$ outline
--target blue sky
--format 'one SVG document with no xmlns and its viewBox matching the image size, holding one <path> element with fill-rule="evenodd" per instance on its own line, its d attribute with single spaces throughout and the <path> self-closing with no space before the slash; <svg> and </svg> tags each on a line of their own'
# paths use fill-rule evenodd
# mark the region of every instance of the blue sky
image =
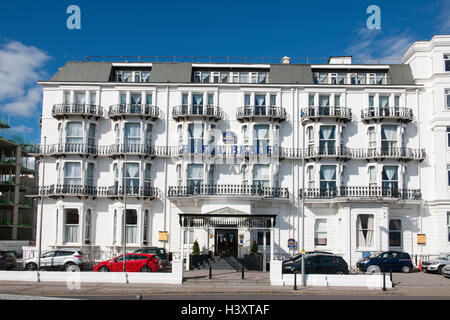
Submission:
<svg viewBox="0 0 450 320">
<path fill-rule="evenodd" d="M 434 34 L 450 34 L 450 0 L 368 1 L 361 0 L 343 1 L 298 1 L 234 0 L 168 1 L 64 0 L 0 1 L 0 115 L 11 115 L 11 131 L 23 135 L 30 142 L 38 143 L 40 134 L 39 121 L 41 110 L 41 88 L 35 81 L 48 79 L 68 60 L 82 60 L 86 55 L 179 56 L 318 57 L 324 58 L 334 55 L 352 55 L 356 57 L 401 57 L 403 52 L 413 41 L 430 39 Z M 73 4 L 81 8 L 81 30 L 70 30 L 66 27 L 67 7 Z M 369 30 L 365 24 L 370 15 L 365 12 L 370 5 L 378 5 L 381 10 L 381 30 Z"/>
</svg>

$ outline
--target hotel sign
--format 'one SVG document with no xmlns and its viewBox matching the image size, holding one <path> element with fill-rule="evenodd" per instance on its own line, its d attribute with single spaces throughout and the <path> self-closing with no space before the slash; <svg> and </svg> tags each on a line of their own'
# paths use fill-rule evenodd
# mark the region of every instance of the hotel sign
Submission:
<svg viewBox="0 0 450 320">
<path fill-rule="evenodd" d="M 426 243 L 426 234 L 417 234 L 417 244 L 420 244 L 425 245 Z"/>
</svg>

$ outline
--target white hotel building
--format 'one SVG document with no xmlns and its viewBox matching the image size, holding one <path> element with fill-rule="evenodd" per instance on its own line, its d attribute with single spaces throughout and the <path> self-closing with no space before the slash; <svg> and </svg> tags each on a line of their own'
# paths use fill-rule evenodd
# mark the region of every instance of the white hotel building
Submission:
<svg viewBox="0 0 450 320">
<path fill-rule="evenodd" d="M 398 64 L 361 64 L 349 57 L 335 57 L 322 64 L 296 64 L 294 59 L 284 58 L 274 63 L 229 62 L 142 62 L 69 62 L 49 80 L 39 82 L 43 88 L 42 133 L 41 144 L 30 149 L 41 157 L 38 198 L 43 198 L 42 250 L 69 247 L 106 253 L 100 257 L 121 253 L 125 233 L 127 250 L 148 246 L 164 247 L 177 256 L 197 239 L 202 251 L 243 258 L 255 240 L 268 259 L 276 259 L 299 252 L 304 245 L 305 250 L 323 250 L 342 255 L 350 265 L 354 265 L 364 252 L 397 249 L 413 254 L 438 254 L 450 250 L 450 36 L 436 36 L 429 41 L 414 42 Z M 426 234 L 426 244 L 418 245 L 417 234 Z M 288 246 L 288 239 L 296 239 L 296 249 Z M 41 211 L 39 201 L 37 233 Z"/>
</svg>

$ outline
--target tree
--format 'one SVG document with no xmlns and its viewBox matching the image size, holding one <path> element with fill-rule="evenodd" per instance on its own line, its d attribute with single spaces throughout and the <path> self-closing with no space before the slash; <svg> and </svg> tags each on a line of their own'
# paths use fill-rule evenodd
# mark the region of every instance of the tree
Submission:
<svg viewBox="0 0 450 320">
<path fill-rule="evenodd" d="M 254 240 L 250 250 L 250 253 L 253 255 L 257 255 L 258 253 L 258 246 L 256 240 Z"/>
<path fill-rule="evenodd" d="M 195 242 L 193 244 L 192 251 L 192 255 L 198 255 L 200 254 L 200 250 L 199 245 L 197 240 L 195 240 Z"/>
</svg>

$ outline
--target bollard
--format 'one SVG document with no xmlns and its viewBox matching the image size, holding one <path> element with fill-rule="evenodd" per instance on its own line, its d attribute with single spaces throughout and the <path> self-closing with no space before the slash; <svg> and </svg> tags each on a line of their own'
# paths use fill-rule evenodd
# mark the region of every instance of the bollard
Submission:
<svg viewBox="0 0 450 320">
<path fill-rule="evenodd" d="M 244 279 L 244 267 L 242 267 L 242 274 L 241 279 Z"/>
<path fill-rule="evenodd" d="M 386 291 L 386 282 L 385 277 L 386 279 L 386 275 L 387 274 L 383 273 L 383 286 L 382 291 Z"/>
<path fill-rule="evenodd" d="M 394 287 L 394 285 L 392 275 L 392 270 L 390 270 L 390 280 L 392 284 L 392 287 Z"/>
<path fill-rule="evenodd" d="M 297 272 L 295 269 L 294 274 L 294 289 L 296 292 L 297 288 Z"/>
<path fill-rule="evenodd" d="M 212 279 L 212 266 L 210 266 L 209 269 L 209 279 Z"/>
</svg>

